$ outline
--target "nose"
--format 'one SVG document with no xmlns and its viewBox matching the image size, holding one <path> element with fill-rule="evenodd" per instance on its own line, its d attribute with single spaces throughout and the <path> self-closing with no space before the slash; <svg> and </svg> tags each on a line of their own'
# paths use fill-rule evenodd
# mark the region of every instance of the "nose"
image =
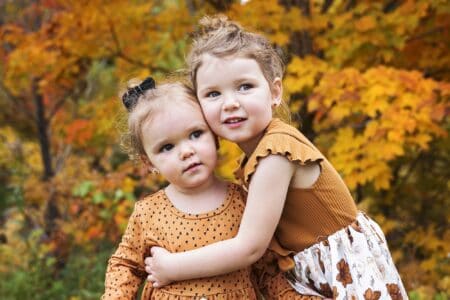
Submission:
<svg viewBox="0 0 450 300">
<path fill-rule="evenodd" d="M 240 103 L 236 96 L 237 95 L 227 95 L 223 105 L 223 109 L 226 111 L 232 111 L 236 110 L 240 108 Z"/>
<path fill-rule="evenodd" d="M 183 143 L 185 144 L 181 145 L 179 156 L 181 160 L 184 160 L 191 157 L 195 152 L 193 146 L 188 143 Z"/>
</svg>

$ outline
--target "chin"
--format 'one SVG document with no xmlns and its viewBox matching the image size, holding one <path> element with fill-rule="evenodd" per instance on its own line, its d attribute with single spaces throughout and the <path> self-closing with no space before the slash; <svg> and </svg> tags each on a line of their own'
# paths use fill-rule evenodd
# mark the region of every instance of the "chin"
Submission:
<svg viewBox="0 0 450 300">
<path fill-rule="evenodd" d="M 208 176 L 206 176 L 203 178 L 199 178 L 192 181 L 189 185 L 192 188 L 200 187 L 201 186 L 207 184 L 213 175 L 212 174 Z"/>
<path fill-rule="evenodd" d="M 229 137 L 225 137 L 225 139 L 227 139 L 235 143 L 245 143 L 251 140 L 251 139 L 245 136 L 231 136 Z"/>
</svg>

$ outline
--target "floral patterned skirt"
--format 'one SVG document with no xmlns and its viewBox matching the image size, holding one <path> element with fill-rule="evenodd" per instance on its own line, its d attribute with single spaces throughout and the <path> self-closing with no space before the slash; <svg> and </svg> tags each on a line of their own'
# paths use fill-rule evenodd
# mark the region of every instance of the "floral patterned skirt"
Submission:
<svg viewBox="0 0 450 300">
<path fill-rule="evenodd" d="M 326 239 L 294 255 L 295 269 L 287 273 L 286 276 L 293 287 L 298 293 L 305 295 L 313 295 L 336 299 L 409 299 L 390 254 L 385 237 L 380 226 L 360 211 L 355 222 L 343 229 L 331 235 Z"/>
</svg>

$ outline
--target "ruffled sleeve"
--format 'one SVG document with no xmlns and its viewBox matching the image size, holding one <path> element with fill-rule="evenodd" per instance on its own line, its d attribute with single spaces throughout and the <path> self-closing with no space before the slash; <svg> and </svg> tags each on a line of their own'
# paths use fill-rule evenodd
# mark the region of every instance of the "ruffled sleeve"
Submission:
<svg viewBox="0 0 450 300">
<path fill-rule="evenodd" d="M 255 171 L 260 159 L 270 155 L 281 155 L 293 162 L 303 165 L 313 162 L 320 162 L 325 158 L 312 144 L 306 137 L 293 127 L 284 123 L 280 120 L 274 119 L 267 129 L 265 134 L 252 154 L 241 166 L 243 166 L 243 180 L 245 185 L 248 186 L 251 176 Z"/>
</svg>

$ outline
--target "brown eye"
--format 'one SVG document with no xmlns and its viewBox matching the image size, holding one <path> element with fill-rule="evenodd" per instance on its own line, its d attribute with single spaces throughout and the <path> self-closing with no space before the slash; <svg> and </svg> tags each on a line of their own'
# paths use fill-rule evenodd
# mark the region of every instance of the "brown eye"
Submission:
<svg viewBox="0 0 450 300">
<path fill-rule="evenodd" d="M 219 96 L 220 94 L 220 93 L 216 91 L 212 91 L 212 92 L 207 93 L 206 97 L 210 98 L 214 98 Z"/>
<path fill-rule="evenodd" d="M 203 131 L 201 130 L 197 130 L 195 131 L 190 134 L 190 138 L 193 139 L 198 139 L 203 133 Z"/>
<path fill-rule="evenodd" d="M 168 152 L 174 148 L 174 145 L 170 144 L 166 144 L 164 145 L 160 148 L 159 152 Z"/>
<path fill-rule="evenodd" d="M 249 84 L 243 84 L 239 86 L 239 91 L 245 91 L 250 89 L 253 88 L 253 85 Z"/>
</svg>

